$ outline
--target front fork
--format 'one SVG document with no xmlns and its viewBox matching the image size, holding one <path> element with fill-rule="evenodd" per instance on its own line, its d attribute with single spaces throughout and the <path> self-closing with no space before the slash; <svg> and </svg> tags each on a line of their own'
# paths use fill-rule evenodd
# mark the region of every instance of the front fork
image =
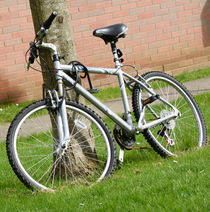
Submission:
<svg viewBox="0 0 210 212">
<path fill-rule="evenodd" d="M 66 106 L 66 102 L 65 97 L 63 92 L 64 92 L 63 88 L 63 84 L 62 80 L 58 80 L 57 82 L 58 84 L 58 88 L 59 98 L 63 100 L 62 101 L 60 107 L 58 111 L 57 116 L 59 123 L 60 125 L 61 123 L 61 128 L 59 129 L 62 129 L 63 135 L 63 137 L 61 141 L 60 139 L 60 144 L 61 142 L 63 146 L 64 143 L 70 142 L 69 128 L 67 115 Z"/>
<path fill-rule="evenodd" d="M 58 80 L 58 92 L 55 90 L 49 91 L 47 92 L 51 102 L 50 103 L 50 107 L 54 110 L 56 111 L 56 123 L 58 138 L 58 152 L 59 150 L 60 149 L 64 149 L 70 141 L 69 127 L 67 114 L 66 107 L 66 101 L 64 97 L 63 85 L 62 80 Z"/>
</svg>

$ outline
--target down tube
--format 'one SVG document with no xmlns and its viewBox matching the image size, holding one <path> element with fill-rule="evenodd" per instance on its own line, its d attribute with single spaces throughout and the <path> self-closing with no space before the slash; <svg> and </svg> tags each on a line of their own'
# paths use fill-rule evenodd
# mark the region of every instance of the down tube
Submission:
<svg viewBox="0 0 210 212">
<path fill-rule="evenodd" d="M 131 126 L 117 115 L 112 111 L 105 105 L 102 103 L 85 89 L 78 83 L 77 83 L 75 87 L 75 90 L 80 94 L 83 96 L 88 100 L 101 111 L 105 114 L 116 123 L 124 129 L 130 134 L 134 134 L 135 132 L 135 128 Z M 75 82 L 73 79 L 63 72 L 62 71 L 58 71 L 57 76 L 60 77 L 58 76 L 62 77 L 68 81 L 72 84 L 76 83 Z"/>
</svg>

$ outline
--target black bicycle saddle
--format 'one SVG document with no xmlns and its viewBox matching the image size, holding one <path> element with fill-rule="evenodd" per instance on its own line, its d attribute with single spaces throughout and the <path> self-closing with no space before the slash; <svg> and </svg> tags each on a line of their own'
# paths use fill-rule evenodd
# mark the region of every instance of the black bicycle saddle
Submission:
<svg viewBox="0 0 210 212">
<path fill-rule="evenodd" d="M 93 31 L 93 34 L 94 36 L 102 38 L 105 42 L 107 44 L 109 42 L 117 42 L 119 38 L 124 37 L 126 36 L 126 32 L 128 28 L 127 27 L 125 24 L 116 24 L 102 28 L 96 29 Z"/>
</svg>

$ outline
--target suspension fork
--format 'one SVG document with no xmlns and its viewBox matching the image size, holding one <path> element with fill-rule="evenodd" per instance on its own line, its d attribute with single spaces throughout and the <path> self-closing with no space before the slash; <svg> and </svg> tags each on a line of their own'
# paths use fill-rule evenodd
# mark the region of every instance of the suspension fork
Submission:
<svg viewBox="0 0 210 212">
<path fill-rule="evenodd" d="M 58 92 L 59 98 L 56 100 L 58 104 L 57 103 L 58 107 L 57 107 L 58 109 L 56 115 L 57 126 L 58 130 L 59 142 L 61 146 L 65 146 L 66 143 L 70 141 L 69 127 L 68 122 L 66 107 L 66 101 L 64 96 L 63 83 L 62 79 L 58 79 L 57 81 L 58 87 Z"/>
</svg>

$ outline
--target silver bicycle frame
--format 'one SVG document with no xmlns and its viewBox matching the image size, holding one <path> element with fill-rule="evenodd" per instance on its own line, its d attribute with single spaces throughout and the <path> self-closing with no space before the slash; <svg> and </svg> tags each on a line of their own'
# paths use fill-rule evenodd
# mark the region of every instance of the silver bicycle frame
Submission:
<svg viewBox="0 0 210 212">
<path fill-rule="evenodd" d="M 105 105 L 102 103 L 85 89 L 79 84 L 77 83 L 75 87 L 75 90 L 89 101 L 101 111 L 105 114 L 129 133 L 131 134 L 135 134 L 136 130 L 141 131 L 145 129 L 153 127 L 167 120 L 177 117 L 178 113 L 178 111 L 169 103 L 163 99 L 159 99 L 174 109 L 175 113 L 168 116 L 151 122 L 147 124 L 140 124 L 139 121 L 136 129 L 132 124 L 125 121 L 113 112 Z M 138 83 L 143 87 L 152 95 L 156 95 L 156 93 L 151 89 L 144 85 L 143 83 L 128 75 L 120 69 L 119 68 L 116 72 L 116 69 L 107 69 L 101 68 L 87 67 L 88 71 L 91 73 L 106 74 L 110 74 L 117 75 L 119 81 L 122 97 L 124 108 L 125 113 L 127 116 L 126 118 L 130 117 L 130 108 L 128 103 L 127 94 L 125 90 L 125 86 L 123 78 L 123 76 L 125 76 L 134 81 Z M 57 79 L 64 79 L 71 83 L 72 85 L 76 82 L 64 72 L 61 70 L 69 70 L 69 66 L 67 65 L 60 65 L 60 69 L 58 69 L 56 75 Z"/>
<path fill-rule="evenodd" d="M 133 124 L 129 105 L 126 91 L 125 86 L 124 77 L 126 77 L 130 80 L 139 84 L 152 96 L 154 96 L 157 94 L 148 85 L 122 71 L 122 66 L 119 61 L 118 57 L 117 52 L 113 52 L 115 60 L 115 69 L 105 68 L 87 67 L 89 73 L 97 74 L 101 74 L 116 75 L 118 78 L 119 83 L 123 102 L 124 110 L 125 120 L 121 118 L 96 98 L 89 92 L 78 83 L 75 86 L 75 90 L 89 101 L 101 111 L 111 119 L 125 130 L 129 134 L 133 135 L 142 131 L 156 126 L 160 124 L 165 121 L 168 121 L 175 118 L 179 115 L 179 111 L 172 105 L 161 97 L 159 97 L 159 100 L 166 104 L 174 110 L 174 112 L 167 116 L 162 118 L 158 118 L 158 119 L 149 123 L 144 123 L 144 109 L 140 115 L 140 118 L 138 122 L 137 127 L 134 127 Z M 64 79 L 74 86 L 75 80 L 70 77 L 66 72 L 72 72 L 73 70 L 72 65 L 65 65 L 61 64 L 58 60 L 54 61 L 54 66 L 56 70 L 56 79 L 58 82 L 59 96 L 62 97 L 63 95 L 63 85 L 62 81 Z M 70 140 L 69 137 L 68 123 L 66 113 L 65 101 L 63 101 L 60 111 L 57 118 L 58 122 L 58 128 L 63 129 L 63 133 L 61 133 L 61 143 L 65 143 L 65 142 Z M 50 43 L 43 43 L 38 46 L 49 49 L 50 49 L 53 55 L 57 55 L 56 46 Z M 82 68 L 77 67 L 77 72 L 85 72 Z M 121 162 L 123 159 L 123 151 L 120 152 L 121 158 Z"/>
</svg>

